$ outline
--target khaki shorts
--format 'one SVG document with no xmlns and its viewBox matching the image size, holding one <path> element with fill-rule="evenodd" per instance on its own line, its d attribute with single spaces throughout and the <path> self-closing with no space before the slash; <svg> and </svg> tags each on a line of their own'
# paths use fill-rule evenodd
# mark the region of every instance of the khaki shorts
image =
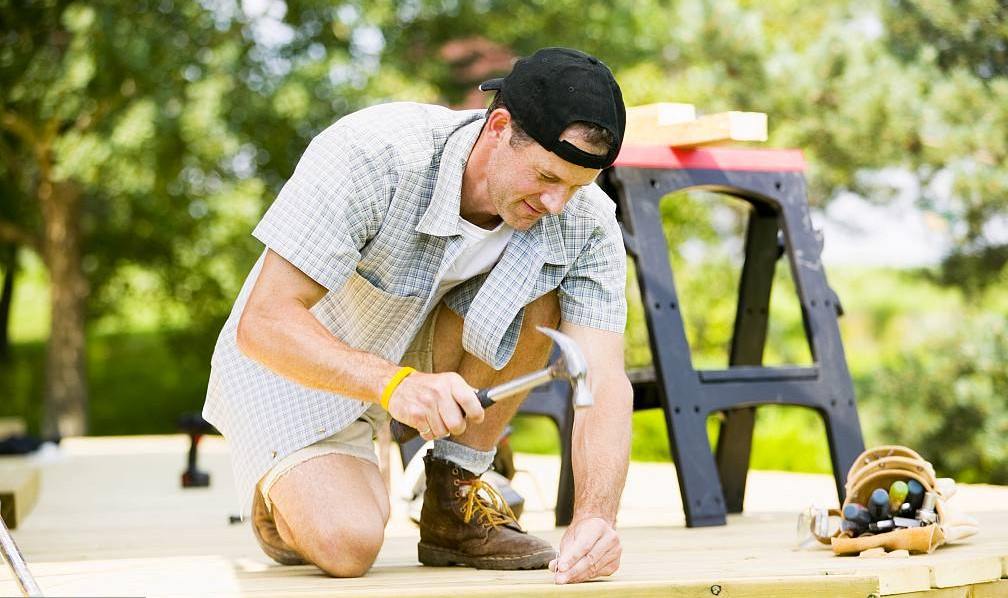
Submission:
<svg viewBox="0 0 1008 598">
<path fill-rule="evenodd" d="M 317 457 L 332 454 L 344 454 L 368 461 L 378 466 L 379 462 L 374 445 L 378 427 L 385 424 L 389 418 L 388 414 L 379 404 L 372 404 L 357 420 L 335 434 L 294 452 L 274 464 L 261 480 L 259 487 L 268 510 L 272 509 L 269 492 L 273 485 L 294 467 Z M 400 361 L 400 365 L 412 367 L 420 371 L 428 372 L 432 370 L 432 349 L 435 324 L 440 310 L 444 304 L 439 304 L 432 312 L 416 335 Z"/>
</svg>

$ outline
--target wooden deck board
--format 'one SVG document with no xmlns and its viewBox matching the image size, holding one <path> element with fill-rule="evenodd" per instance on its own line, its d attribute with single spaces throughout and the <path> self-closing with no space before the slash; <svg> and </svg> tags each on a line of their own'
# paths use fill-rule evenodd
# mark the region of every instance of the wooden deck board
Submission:
<svg viewBox="0 0 1008 598">
<path fill-rule="evenodd" d="M 35 467 L 17 458 L 5 457 L 0 457 L 0 513 L 9 529 L 16 529 L 32 510 L 38 500 L 40 474 Z"/>
<path fill-rule="evenodd" d="M 778 511 L 730 516 L 726 527 L 684 529 L 676 488 L 666 484 L 676 476 L 670 465 L 633 464 L 620 517 L 624 552 L 622 569 L 610 579 L 573 586 L 554 586 L 548 571 L 494 572 L 455 568 L 425 568 L 416 564 L 417 529 L 405 518 L 405 504 L 396 500 L 383 551 L 367 577 L 345 580 L 327 578 L 313 567 L 277 567 L 258 550 L 247 523 L 232 525 L 227 522 L 236 505 L 225 444 L 208 437 L 199 464 L 213 475 L 210 489 L 181 490 L 178 483 L 185 456 L 185 439 L 176 437 L 68 440 L 60 453 L 34 462 L 42 469 L 42 487 L 37 507 L 14 534 L 38 582 L 48 595 L 251 596 L 397 596 L 401 598 L 450 595 L 513 596 L 569 595 L 574 596 L 843 596 L 900 595 L 909 597 L 1008 596 L 1008 580 L 999 580 L 1008 570 L 1008 512 L 981 509 L 1008 504 L 1008 489 L 962 487 L 959 496 L 972 497 L 983 528 L 980 536 L 965 544 L 943 547 L 931 555 L 878 559 L 833 556 L 828 550 L 799 551 L 793 548 L 796 504 L 767 501 L 761 494 L 780 496 L 780 484 L 811 484 L 800 500 L 823 499 L 814 495 L 824 487 L 832 493 L 829 476 L 776 476 L 754 471 L 747 492 L 747 506 L 780 507 Z M 525 526 L 557 545 L 563 530 L 553 529 L 547 505 L 553 498 L 551 459 L 519 455 L 518 467 L 530 470 L 522 492 L 528 498 Z M 18 594 L 9 570 L 0 565 L 0 596 Z"/>
</svg>

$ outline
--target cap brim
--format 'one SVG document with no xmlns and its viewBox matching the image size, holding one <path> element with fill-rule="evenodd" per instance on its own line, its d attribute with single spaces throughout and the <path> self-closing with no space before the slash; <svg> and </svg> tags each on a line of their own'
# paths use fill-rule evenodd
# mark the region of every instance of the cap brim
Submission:
<svg viewBox="0 0 1008 598">
<path fill-rule="evenodd" d="M 502 89 L 504 78 L 496 78 L 484 82 L 479 85 L 479 90 L 482 91 L 498 90 Z"/>
</svg>

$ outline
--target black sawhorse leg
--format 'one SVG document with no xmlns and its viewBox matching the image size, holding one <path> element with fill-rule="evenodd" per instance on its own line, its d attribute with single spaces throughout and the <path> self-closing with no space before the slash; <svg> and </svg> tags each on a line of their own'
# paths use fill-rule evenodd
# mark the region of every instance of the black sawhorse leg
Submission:
<svg viewBox="0 0 1008 598">
<path fill-rule="evenodd" d="M 804 182 L 801 172 L 703 167 L 618 166 L 607 172 L 606 186 L 616 198 L 624 227 L 628 253 L 635 259 L 654 360 L 654 394 L 665 415 L 688 527 L 724 524 L 726 513 L 742 511 L 756 406 L 764 404 L 790 404 L 814 408 L 825 420 L 838 495 L 842 499 L 846 471 L 863 446 L 853 393 L 836 321 L 839 306 L 827 284 L 818 255 L 821 248 L 809 221 Z M 668 193 L 697 187 L 728 194 L 751 204 L 744 263 L 728 370 L 697 370 L 693 367 L 682 320 L 659 209 L 659 200 Z M 769 301 L 774 269 L 782 253 L 788 257 L 803 313 L 805 327 L 814 363 L 811 367 L 762 367 Z M 725 413 L 715 457 L 711 452 L 705 426 L 706 417 L 713 412 Z M 635 382 L 635 400 L 648 393 Z"/>
</svg>

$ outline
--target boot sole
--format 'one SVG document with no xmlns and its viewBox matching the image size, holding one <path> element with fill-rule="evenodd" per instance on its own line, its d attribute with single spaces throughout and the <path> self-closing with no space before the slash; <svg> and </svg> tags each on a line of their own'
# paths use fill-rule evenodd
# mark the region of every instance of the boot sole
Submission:
<svg viewBox="0 0 1008 598">
<path fill-rule="evenodd" d="M 432 566 L 443 567 L 459 565 L 478 569 L 499 570 L 513 570 L 544 569 L 557 554 L 552 549 L 540 551 L 526 555 L 514 556 L 473 556 L 420 542 L 418 546 L 418 559 L 424 566 Z"/>
<path fill-rule="evenodd" d="M 271 518 L 267 513 L 265 505 L 257 485 L 255 492 L 251 517 L 251 522 L 254 535 L 260 547 L 265 554 L 276 562 L 282 565 L 293 566 L 304 565 L 308 562 L 298 553 L 282 542 Z M 267 540 L 259 526 L 256 524 L 257 520 L 270 518 L 268 525 L 273 526 L 272 535 L 276 536 L 276 540 L 283 545 L 278 546 Z"/>
</svg>

